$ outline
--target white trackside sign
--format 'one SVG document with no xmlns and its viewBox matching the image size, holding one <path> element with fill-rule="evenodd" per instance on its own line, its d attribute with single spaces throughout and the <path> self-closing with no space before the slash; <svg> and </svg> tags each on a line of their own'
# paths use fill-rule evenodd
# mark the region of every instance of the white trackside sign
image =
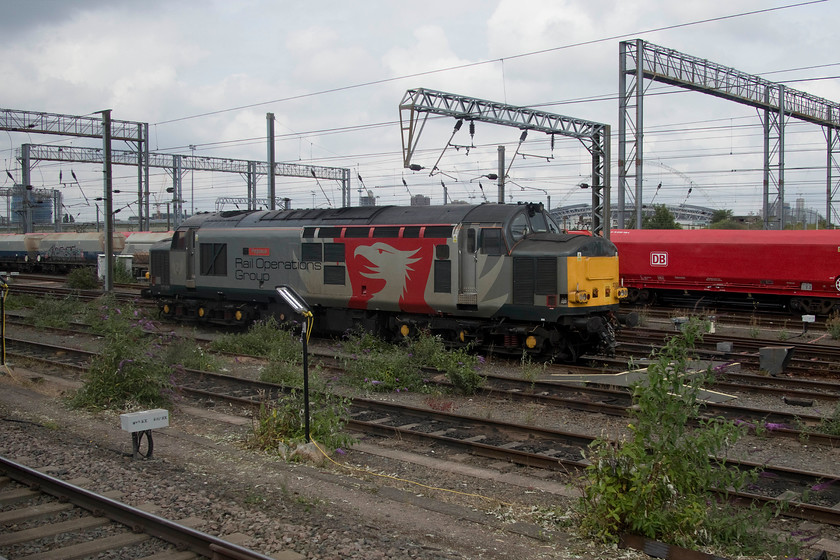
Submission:
<svg viewBox="0 0 840 560">
<path fill-rule="evenodd" d="M 168 410 L 162 409 L 154 409 L 152 410 L 121 414 L 120 417 L 122 431 L 134 432 L 150 430 L 169 426 L 169 414 Z"/>
</svg>

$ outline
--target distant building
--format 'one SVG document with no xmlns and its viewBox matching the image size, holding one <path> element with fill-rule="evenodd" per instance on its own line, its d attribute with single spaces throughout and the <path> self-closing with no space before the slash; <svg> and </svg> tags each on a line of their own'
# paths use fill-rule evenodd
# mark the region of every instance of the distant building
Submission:
<svg viewBox="0 0 840 560">
<path fill-rule="evenodd" d="M 412 195 L 410 205 L 413 206 L 430 206 L 430 197 L 420 194 L 416 195 Z"/>
<path fill-rule="evenodd" d="M 32 214 L 32 224 L 49 224 L 53 223 L 53 210 L 54 190 L 40 189 L 32 189 L 27 191 L 22 185 L 15 185 L 11 190 L 11 204 L 10 208 L 11 212 L 10 221 L 14 224 L 22 224 L 24 220 L 24 216 L 26 209 L 26 202 L 28 194 L 28 204 Z"/>
<path fill-rule="evenodd" d="M 366 190 L 366 196 L 360 196 L 359 201 L 359 205 L 363 207 L 369 207 L 376 206 L 376 198 L 373 194 L 371 190 Z"/>
</svg>

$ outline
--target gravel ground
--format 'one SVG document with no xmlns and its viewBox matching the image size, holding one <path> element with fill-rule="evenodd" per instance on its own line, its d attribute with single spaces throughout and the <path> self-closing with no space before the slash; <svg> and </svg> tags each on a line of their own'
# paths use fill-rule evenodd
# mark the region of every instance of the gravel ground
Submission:
<svg viewBox="0 0 840 560">
<path fill-rule="evenodd" d="M 120 490 L 124 502 L 136 506 L 153 502 L 161 516 L 174 519 L 196 516 L 207 521 L 200 529 L 213 535 L 246 534 L 254 539 L 243 544 L 267 554 L 291 550 L 301 555 L 288 558 L 335 559 L 583 558 L 638 558 L 638 553 L 592 546 L 555 530 L 543 530 L 526 514 L 535 506 L 547 507 L 568 502 L 566 486 L 534 478 L 529 486 L 515 486 L 484 477 L 504 474 L 501 469 L 474 470 L 471 477 L 447 467 L 440 471 L 406 459 L 422 459 L 418 452 L 435 453 L 429 449 L 403 450 L 392 442 L 383 443 L 398 459 L 350 449 L 341 462 L 355 471 L 333 463 L 320 467 L 284 462 L 245 450 L 240 443 L 250 427 L 228 423 L 223 413 L 195 415 L 188 407 L 173 412 L 171 427 L 154 432 L 155 449 L 152 460 L 132 460 L 130 436 L 120 430 L 116 414 L 93 414 L 66 410 L 56 398 L 62 390 L 45 377 L 34 383 L 26 379 L 26 371 L 14 367 L 11 375 L 0 376 L 1 455 L 33 467 L 50 467 L 64 479 L 84 477 L 94 481 L 90 488 L 98 492 Z M 509 464 L 502 466 L 510 474 L 527 475 Z M 432 489 L 439 486 L 463 493 L 455 494 Z M 428 485 L 420 486 L 403 482 L 396 477 Z M 468 457 L 454 464 L 467 466 Z"/>
<path fill-rule="evenodd" d="M 241 443 L 251 428 L 228 410 L 205 411 L 183 405 L 172 412 L 172 427 L 156 431 L 154 458 L 147 460 L 132 460 L 130 436 L 120 430 L 117 414 L 93 414 L 65 409 L 60 397 L 72 388 L 36 371 L 36 382 L 24 368 L 13 368 L 10 375 L 0 375 L 0 454 L 34 467 L 52 466 L 63 478 L 89 477 L 94 491 L 120 490 L 129 505 L 154 503 L 160 516 L 177 519 L 196 515 L 206 521 L 199 529 L 218 536 L 242 532 L 253 539 L 242 544 L 268 554 L 286 552 L 281 558 L 339 559 L 350 558 L 392 559 L 543 558 L 579 559 L 648 558 L 638 552 L 601 547 L 575 538 L 573 533 L 542 519 L 549 511 L 563 517 L 577 492 L 562 475 L 474 458 L 447 450 L 392 440 L 368 439 L 322 466 L 288 463 L 247 450 Z M 596 435 L 622 433 L 627 420 L 549 407 L 473 397 L 446 397 L 455 412 Z M 838 450 L 786 440 L 751 437 L 740 442 L 733 455 L 780 465 L 801 466 L 838 476 Z M 799 534 L 807 546 L 823 539 L 840 540 L 837 530 L 810 523 L 782 519 L 775 521 L 771 530 Z M 766 397 L 747 397 L 741 405 L 796 409 Z M 404 400 L 425 407 L 426 395 L 390 394 L 379 398 Z M 244 374 L 254 365 L 241 360 L 234 367 Z M 816 403 L 827 410 L 833 403 Z"/>
</svg>

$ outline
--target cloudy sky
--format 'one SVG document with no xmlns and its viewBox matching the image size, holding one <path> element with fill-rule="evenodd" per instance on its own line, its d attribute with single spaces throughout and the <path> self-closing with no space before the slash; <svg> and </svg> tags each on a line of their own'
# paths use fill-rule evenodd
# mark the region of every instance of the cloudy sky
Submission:
<svg viewBox="0 0 840 560">
<path fill-rule="evenodd" d="M 498 144 L 513 154 L 521 132 L 479 123 L 473 140 L 464 126 L 452 143 L 476 146 L 470 150 L 446 148 L 454 120 L 431 120 L 423 132 L 413 161 L 430 168 L 441 154 L 440 174 L 403 170 L 398 105 L 407 89 L 422 87 L 523 106 L 612 125 L 612 183 L 618 184 L 617 153 L 619 41 L 637 38 L 772 80 L 833 101 L 840 100 L 840 58 L 835 24 L 840 17 L 839 1 L 756 0 L 684 2 L 665 0 L 478 0 L 403 2 L 380 0 L 291 2 L 283 0 L 146 0 L 0 0 L 0 108 L 79 115 L 111 108 L 113 119 L 149 122 L 152 151 L 210 156 L 264 161 L 266 156 L 266 113 L 275 113 L 276 161 L 351 168 L 354 205 L 366 190 L 381 204 L 408 204 L 410 194 L 424 194 L 441 204 L 445 182 L 450 198 L 475 202 L 498 199 L 493 181 L 475 178 L 496 171 Z M 761 207 L 762 132 L 755 109 L 653 84 L 645 101 L 645 202 L 689 203 L 757 214 Z M 558 139 L 553 152 L 544 135 L 531 134 L 511 167 L 507 201 L 536 200 L 559 206 L 588 201 L 577 184 L 589 181 L 589 153 L 577 139 Z M 786 129 L 786 200 L 803 198 L 808 206 L 825 211 L 825 140 L 821 128 L 791 121 Z M 61 188 L 67 211 L 85 220 L 95 213 L 92 200 L 102 192 L 101 169 L 89 164 L 40 162 L 31 174 L 35 188 Z M 246 197 L 246 179 L 233 173 L 198 172 L 184 176 L 185 210 L 214 210 L 219 197 Z M 293 207 L 340 205 L 341 195 L 335 182 L 278 178 L 277 195 L 291 198 Z M 97 147 L 92 141 L 0 131 L 0 156 L 4 166 L 3 187 L 21 176 L 14 152 L 25 142 Z M 132 203 L 137 173 L 129 167 L 115 168 L 116 207 Z M 172 179 L 163 169 L 151 170 L 152 203 L 165 203 Z M 79 186 L 69 181 L 70 170 L 79 177 Z M 259 196 L 266 196 L 266 182 L 260 181 Z"/>
</svg>

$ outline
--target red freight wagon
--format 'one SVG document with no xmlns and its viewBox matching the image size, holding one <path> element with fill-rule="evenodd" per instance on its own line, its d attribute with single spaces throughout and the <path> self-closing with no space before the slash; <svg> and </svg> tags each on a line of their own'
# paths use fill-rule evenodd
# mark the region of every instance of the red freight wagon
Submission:
<svg viewBox="0 0 840 560">
<path fill-rule="evenodd" d="M 834 230 L 611 230 L 609 239 L 618 247 L 621 279 L 630 292 L 628 300 L 643 304 L 652 302 L 659 296 L 693 293 L 714 300 L 728 299 L 729 294 L 744 299 L 785 305 L 793 312 L 826 314 L 840 306 L 840 231 Z"/>
</svg>

